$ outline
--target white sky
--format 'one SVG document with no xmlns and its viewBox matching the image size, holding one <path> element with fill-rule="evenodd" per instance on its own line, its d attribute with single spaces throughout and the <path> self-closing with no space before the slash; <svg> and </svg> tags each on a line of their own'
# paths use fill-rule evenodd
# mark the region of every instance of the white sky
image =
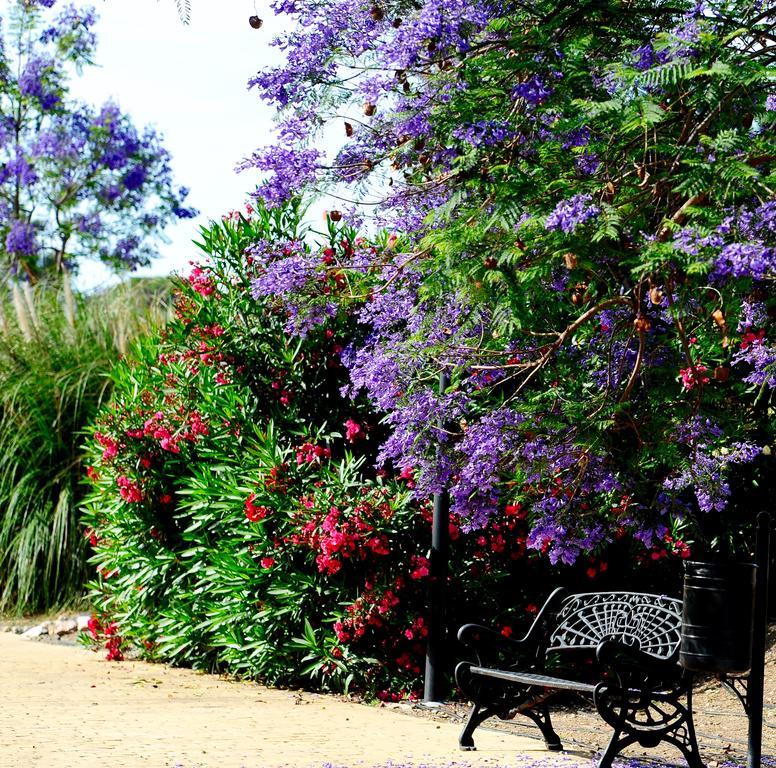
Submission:
<svg viewBox="0 0 776 768">
<path fill-rule="evenodd" d="M 247 90 L 246 81 L 263 66 L 271 64 L 277 53 L 269 44 L 279 24 L 265 3 L 252 0 L 193 0 L 192 22 L 187 28 L 179 22 L 174 0 L 76 0 L 77 5 L 95 5 L 101 18 L 96 28 L 99 41 L 96 66 L 72 80 L 73 96 L 95 105 L 114 98 L 139 127 L 151 123 L 164 135 L 164 144 L 172 153 L 176 182 L 191 188 L 189 203 L 201 211 L 199 219 L 181 221 L 167 230 L 172 243 L 160 245 L 161 258 L 141 274 L 162 274 L 185 269 L 189 260 L 198 257 L 199 250 L 191 244 L 202 224 L 242 204 L 258 179 L 258 173 L 235 174 L 233 168 L 238 161 L 258 147 L 270 142 L 272 110 L 261 103 L 255 92 Z M 80 285 L 86 289 L 108 281 L 108 272 L 92 263 L 83 264 Z M 248 18 L 256 12 L 265 22 L 259 31 L 250 28 Z"/>
</svg>

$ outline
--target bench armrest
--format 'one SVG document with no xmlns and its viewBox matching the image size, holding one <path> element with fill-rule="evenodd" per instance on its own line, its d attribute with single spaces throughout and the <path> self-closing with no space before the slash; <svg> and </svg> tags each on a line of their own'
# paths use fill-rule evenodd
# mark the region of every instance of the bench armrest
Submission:
<svg viewBox="0 0 776 768">
<path fill-rule="evenodd" d="M 667 680 L 681 678 L 681 669 L 677 663 L 678 654 L 674 653 L 671 657 L 665 658 L 644 652 L 634 647 L 615 640 L 604 640 L 597 646 L 596 657 L 598 661 L 614 670 L 640 670 L 648 675 Z"/>
<path fill-rule="evenodd" d="M 516 652 L 525 651 L 526 645 L 525 638 L 520 640 L 507 637 L 490 627 L 470 623 L 462 626 L 458 632 L 458 640 L 466 646 L 476 650 L 485 647 L 507 652 L 511 650 Z"/>
<path fill-rule="evenodd" d="M 520 654 L 524 656 L 528 653 L 535 657 L 545 648 L 548 633 L 547 628 L 550 617 L 554 616 L 567 593 L 565 589 L 559 587 L 549 597 L 539 612 L 525 636 L 521 639 L 515 639 L 507 637 L 494 629 L 475 624 L 467 624 L 461 627 L 458 632 L 458 638 L 461 643 L 473 649 L 477 652 L 486 651 Z"/>
</svg>

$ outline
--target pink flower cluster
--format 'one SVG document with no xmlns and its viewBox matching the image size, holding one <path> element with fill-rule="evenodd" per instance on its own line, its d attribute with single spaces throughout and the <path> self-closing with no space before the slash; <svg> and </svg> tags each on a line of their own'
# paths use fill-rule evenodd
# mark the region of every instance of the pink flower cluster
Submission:
<svg viewBox="0 0 776 768">
<path fill-rule="evenodd" d="M 102 456 L 103 461 L 108 462 L 115 458 L 118 454 L 119 445 L 114 439 L 100 432 L 95 432 L 95 438 L 104 450 Z"/>
<path fill-rule="evenodd" d="M 193 268 L 188 277 L 188 282 L 197 293 L 204 297 L 212 295 L 215 291 L 215 284 L 211 276 L 206 273 L 199 265 L 193 265 Z"/>
<path fill-rule="evenodd" d="M 138 503 L 143 501 L 144 497 L 143 493 L 139 485 L 125 476 L 119 476 L 116 481 L 122 499 L 128 503 Z"/>
<path fill-rule="evenodd" d="M 123 641 L 122 637 L 118 634 L 118 626 L 114 621 L 104 625 L 96 616 L 92 616 L 87 623 L 88 630 L 94 640 L 99 641 L 105 640 L 104 646 L 107 650 L 106 659 L 110 661 L 124 661 L 124 656 L 122 650 Z"/>
<path fill-rule="evenodd" d="M 345 438 L 348 442 L 353 443 L 366 438 L 366 433 L 363 427 L 358 423 L 352 419 L 347 419 L 344 425 L 346 429 Z"/>
<path fill-rule="evenodd" d="M 297 465 L 320 463 L 322 459 L 331 459 L 331 451 L 329 448 L 307 442 L 297 449 L 296 456 Z"/>
<path fill-rule="evenodd" d="M 180 453 L 180 443 L 184 441 L 196 443 L 200 436 L 208 436 L 209 428 L 200 413 L 196 411 L 192 412 L 177 425 L 172 424 L 170 418 L 161 411 L 156 411 L 144 424 L 142 430 L 127 430 L 127 436 L 135 438 L 150 437 L 158 441 L 161 449 L 171 453 Z"/>
<path fill-rule="evenodd" d="M 367 583 L 361 596 L 352 604 L 347 607 L 346 611 L 347 615 L 343 620 L 334 623 L 333 628 L 339 642 L 345 643 L 360 639 L 366 634 L 368 628 L 382 628 L 385 622 L 400 603 L 400 599 L 394 590 L 389 589 L 381 594 L 374 590 L 373 584 Z"/>
<path fill-rule="evenodd" d="M 708 368 L 704 365 L 699 363 L 679 371 L 683 386 L 685 390 L 691 390 L 697 385 L 704 385 L 710 383 L 710 378 L 707 374 Z"/>
<path fill-rule="evenodd" d="M 306 546 L 317 552 L 316 561 L 319 572 L 334 575 L 342 569 L 345 560 L 354 560 L 363 561 L 372 556 L 380 557 L 390 554 L 388 537 L 376 530 L 374 524 L 367 519 L 375 514 L 374 506 L 368 502 L 362 502 L 354 508 L 351 513 L 345 514 L 337 506 L 331 506 L 326 514 L 318 513 L 300 527 L 300 532 L 289 537 L 290 544 Z M 305 502 L 303 507 L 308 508 Z"/>
<path fill-rule="evenodd" d="M 261 506 L 254 503 L 257 497 L 256 493 L 251 493 L 244 503 L 244 509 L 246 518 L 251 522 L 258 522 L 261 520 L 266 518 L 270 512 L 269 508 L 265 506 Z"/>
</svg>

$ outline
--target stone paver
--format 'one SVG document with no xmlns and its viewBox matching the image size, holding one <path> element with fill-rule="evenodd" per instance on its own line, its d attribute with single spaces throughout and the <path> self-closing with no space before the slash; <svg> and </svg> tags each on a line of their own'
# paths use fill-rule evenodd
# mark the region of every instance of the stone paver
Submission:
<svg viewBox="0 0 776 768">
<path fill-rule="evenodd" d="M 541 741 L 504 733 L 477 731 L 478 752 L 462 753 L 456 749 L 457 726 L 418 718 L 395 710 L 350 703 L 322 695 L 269 689 L 250 683 L 236 682 L 205 674 L 139 662 L 111 663 L 81 648 L 35 643 L 7 633 L 0 634 L 0 768 L 25 768 L 73 765 L 82 768 L 167 768 L 178 764 L 186 768 L 273 768 L 281 766 L 319 768 L 328 761 L 337 766 L 374 766 L 388 763 L 444 765 L 453 761 L 475 767 L 512 766 L 549 757 Z M 590 765 L 589 758 L 569 758 L 574 762 Z"/>
</svg>

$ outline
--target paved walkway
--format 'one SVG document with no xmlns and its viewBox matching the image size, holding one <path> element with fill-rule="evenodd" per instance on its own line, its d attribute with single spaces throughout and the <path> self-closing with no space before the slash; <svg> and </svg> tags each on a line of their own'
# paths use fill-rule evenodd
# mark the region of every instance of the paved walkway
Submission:
<svg viewBox="0 0 776 768">
<path fill-rule="evenodd" d="M 229 681 L 215 676 L 139 662 L 110 663 L 83 648 L 37 643 L 6 633 L 0 634 L 0 768 L 79 766 L 83 768 L 222 768 L 320 768 L 327 763 L 346 768 L 383 766 L 393 760 L 394 766 L 435 766 L 526 766 L 550 757 L 539 740 L 488 731 L 477 732 L 478 752 L 462 753 L 456 749 L 458 726 L 418 718 L 393 709 L 352 704 L 321 695 L 269 689 L 254 684 Z M 556 763 L 572 768 L 578 763 L 590 765 L 589 759 L 552 757 Z"/>
</svg>

